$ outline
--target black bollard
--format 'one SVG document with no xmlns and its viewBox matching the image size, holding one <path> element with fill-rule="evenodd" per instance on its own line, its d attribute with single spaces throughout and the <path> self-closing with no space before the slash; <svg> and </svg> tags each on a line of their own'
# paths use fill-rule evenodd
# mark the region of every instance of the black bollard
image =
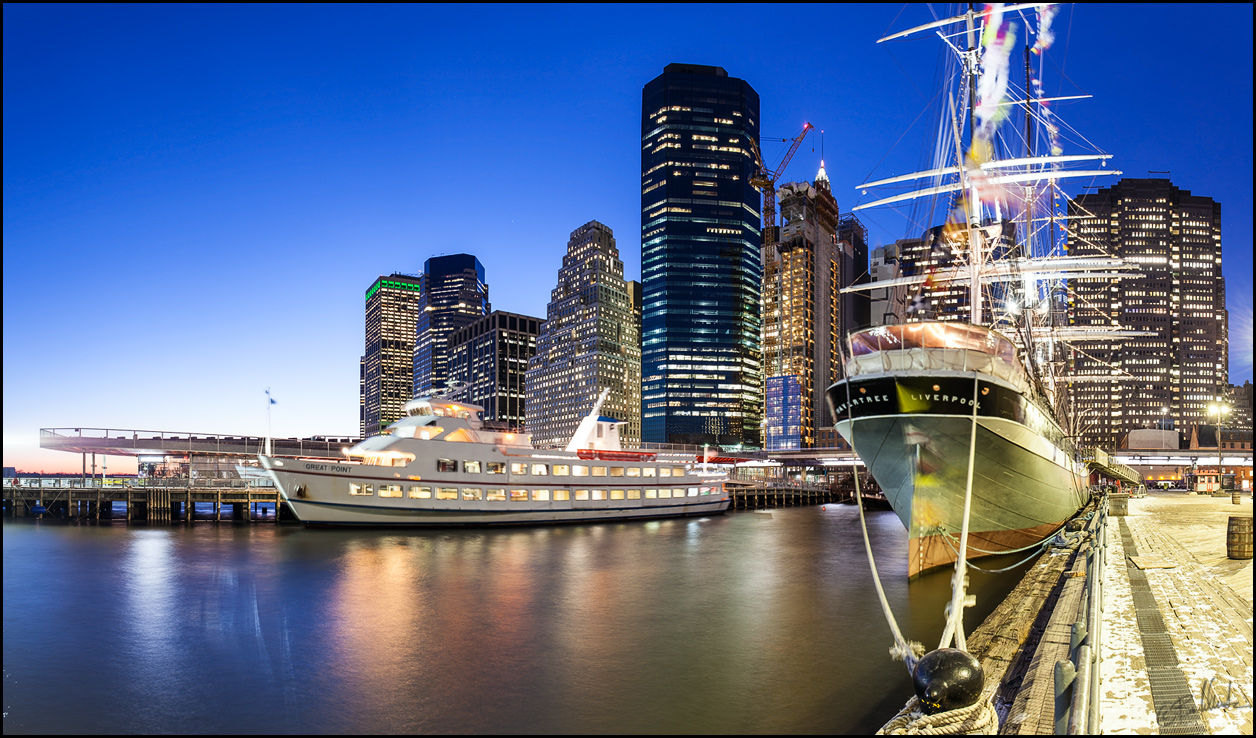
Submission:
<svg viewBox="0 0 1256 738">
<path fill-rule="evenodd" d="M 917 696 L 926 714 L 932 714 L 954 710 L 972 705 L 981 697 L 984 681 L 983 669 L 977 659 L 967 652 L 947 648 L 932 651 L 924 655 L 917 663 L 913 671 L 913 680 Z"/>
</svg>

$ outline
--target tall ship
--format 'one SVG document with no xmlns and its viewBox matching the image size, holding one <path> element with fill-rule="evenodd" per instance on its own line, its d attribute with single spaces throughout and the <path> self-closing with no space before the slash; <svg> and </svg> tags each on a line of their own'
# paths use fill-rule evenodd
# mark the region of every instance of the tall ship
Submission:
<svg viewBox="0 0 1256 738">
<path fill-rule="evenodd" d="M 713 515 L 724 512 L 729 505 L 724 472 L 712 469 L 694 457 L 620 448 L 619 421 L 598 414 L 607 392 L 603 392 L 564 450 L 534 449 L 528 434 L 492 428 L 482 420 L 482 407 L 441 397 L 415 399 L 405 405 L 405 416 L 380 433 L 345 450 L 345 461 L 258 456 L 261 463 L 299 519 L 309 526 L 485 526 L 579 522 Z"/>
<path fill-rule="evenodd" d="M 933 222 L 945 221 L 919 238 L 918 272 L 849 289 L 898 288 L 914 296 L 903 321 L 850 334 L 841 378 L 826 390 L 838 432 L 850 443 L 909 532 L 909 577 L 955 562 L 963 550 L 969 559 L 1032 548 L 1062 527 L 1088 502 L 1087 465 L 1075 443 L 1077 421 L 1067 407 L 1067 355 L 1076 344 L 1091 339 L 1120 337 L 1121 331 L 1083 332 L 1069 328 L 1066 279 L 1114 279 L 1128 266 L 1115 259 L 1069 257 L 1065 250 L 1066 199 L 1060 180 L 1121 174 L 1103 167 L 1110 155 L 1100 152 L 1064 153 L 1065 127 L 1051 105 L 1062 98 L 1044 96 L 1035 66 L 1050 45 L 1054 5 L 989 5 L 883 38 L 881 42 L 929 31 L 950 49 L 935 157 L 928 170 L 864 183 L 859 189 L 899 188 L 853 209 L 914 206 Z"/>
</svg>

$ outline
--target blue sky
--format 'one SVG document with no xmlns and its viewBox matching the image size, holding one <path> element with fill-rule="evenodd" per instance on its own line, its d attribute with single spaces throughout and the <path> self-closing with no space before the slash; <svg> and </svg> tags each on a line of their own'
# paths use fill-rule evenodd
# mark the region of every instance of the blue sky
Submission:
<svg viewBox="0 0 1256 738">
<path fill-rule="evenodd" d="M 387 6 L 66 6 L 4 5 L 4 464 L 32 468 L 77 467 L 77 457 L 37 450 L 39 427 L 106 427 L 264 435 L 267 387 L 277 399 L 272 424 L 275 436 L 351 435 L 358 425 L 358 357 L 362 354 L 364 291 L 383 273 L 418 273 L 431 255 L 468 252 L 485 263 L 493 308 L 543 317 L 570 231 L 594 218 L 613 228 L 629 279 L 640 278 L 640 88 L 671 62 L 719 65 L 760 92 L 765 157 L 774 160 L 806 120 L 822 130 L 827 171 L 843 211 L 857 203 L 859 182 L 917 169 L 924 129 L 917 120 L 932 86 L 939 50 L 935 38 L 876 45 L 877 37 L 933 19 L 928 6 L 870 5 Z M 1232 332 L 1231 382 L 1252 378 L 1252 9 L 1251 5 L 1079 5 L 1063 8 L 1045 84 L 1049 94 L 1092 94 L 1056 110 L 1130 177 L 1168 170 L 1174 185 L 1220 201 Z M 811 134 L 783 179 L 812 179 L 820 161 L 822 136 Z M 904 223 L 876 212 L 865 218 L 875 244 L 909 235 Z"/>
</svg>

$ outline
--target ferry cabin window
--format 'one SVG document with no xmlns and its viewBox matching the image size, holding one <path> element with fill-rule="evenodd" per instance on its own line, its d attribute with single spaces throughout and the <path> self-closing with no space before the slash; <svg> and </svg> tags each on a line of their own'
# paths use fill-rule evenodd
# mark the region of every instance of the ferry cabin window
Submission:
<svg viewBox="0 0 1256 738">
<path fill-rule="evenodd" d="M 483 491 L 479 488 L 462 488 L 462 500 L 471 500 L 478 501 L 483 499 Z"/>
<path fill-rule="evenodd" d="M 524 489 L 511 489 L 509 494 L 511 502 L 522 502 L 528 500 L 528 491 Z"/>
<path fill-rule="evenodd" d="M 437 459 L 436 463 L 438 472 L 457 472 L 457 460 L 443 459 Z"/>
<path fill-rule="evenodd" d="M 436 499 L 443 500 L 454 500 L 458 499 L 458 488 L 448 487 L 446 488 L 437 488 L 436 493 Z"/>
<path fill-rule="evenodd" d="M 506 494 L 504 489 L 488 489 L 486 492 L 486 500 L 491 501 L 506 501 Z"/>
<path fill-rule="evenodd" d="M 364 484 L 349 482 L 349 495 L 359 495 L 363 496 L 368 495 L 372 495 L 373 493 L 371 484 Z"/>
<path fill-rule="evenodd" d="M 606 490 L 592 490 L 592 500 L 603 500 L 607 499 L 607 494 Z"/>
<path fill-rule="evenodd" d="M 696 487 L 689 487 L 688 490 L 688 496 L 698 496 L 700 490 Z"/>
<path fill-rule="evenodd" d="M 463 469 L 465 473 L 472 473 L 477 474 L 481 473 L 481 462 L 477 460 L 464 460 L 463 465 Z"/>
<path fill-rule="evenodd" d="M 579 489 L 574 491 L 574 499 L 578 501 L 589 500 L 589 490 L 585 489 Z"/>
<path fill-rule="evenodd" d="M 513 475 L 526 475 L 528 472 L 528 464 L 521 462 L 510 462 L 510 473 Z"/>
<path fill-rule="evenodd" d="M 625 499 L 625 495 L 624 490 L 620 489 L 614 489 L 609 491 L 609 499 L 614 500 L 621 500 Z"/>
<path fill-rule="evenodd" d="M 671 467 L 658 467 L 659 477 L 667 477 L 671 476 Z"/>
<path fill-rule="evenodd" d="M 379 497 L 394 497 L 398 498 L 402 497 L 402 489 L 401 485 L 381 484 L 379 487 Z"/>
<path fill-rule="evenodd" d="M 641 499 L 641 490 L 637 489 L 631 489 L 627 491 L 627 498 L 635 500 Z"/>
<path fill-rule="evenodd" d="M 641 476 L 641 471 L 642 471 L 640 467 L 628 467 L 626 470 L 626 476 L 631 477 L 637 477 Z"/>
<path fill-rule="evenodd" d="M 570 493 L 569 490 L 561 489 L 557 489 L 553 491 L 553 499 L 556 501 L 569 501 L 570 497 Z"/>
<path fill-rule="evenodd" d="M 532 475 L 544 476 L 549 474 L 548 465 L 543 463 L 533 463 L 531 470 Z"/>
<path fill-rule="evenodd" d="M 671 490 L 668 488 L 660 488 L 658 491 L 658 498 L 671 498 Z"/>
<path fill-rule="evenodd" d="M 624 467 L 610 467 L 610 477 L 624 477 Z"/>
<path fill-rule="evenodd" d="M 569 476 L 570 472 L 570 466 L 565 464 L 553 464 L 553 476 Z"/>
<path fill-rule="evenodd" d="M 431 486 L 411 486 L 409 490 L 409 497 L 417 499 L 430 499 L 432 495 Z"/>
<path fill-rule="evenodd" d="M 656 477 L 656 471 L 655 467 L 643 467 L 642 470 L 642 476 L 647 477 Z"/>
<path fill-rule="evenodd" d="M 658 489 L 645 489 L 645 499 L 656 499 L 658 496 Z"/>
<path fill-rule="evenodd" d="M 607 467 L 603 466 L 593 466 L 592 469 L 592 476 L 597 477 L 603 477 L 607 476 Z"/>
<path fill-rule="evenodd" d="M 589 476 L 589 467 L 586 465 L 572 465 L 572 476 Z"/>
<path fill-rule="evenodd" d="M 550 492 L 547 490 L 540 489 L 542 490 L 532 490 L 532 500 L 537 501 L 548 501 Z"/>
<path fill-rule="evenodd" d="M 673 498 L 681 497 L 685 497 L 685 489 L 681 488 L 673 488 Z"/>
<path fill-rule="evenodd" d="M 490 461 L 486 463 L 486 474 L 505 474 L 506 468 L 505 462 L 498 462 Z"/>
</svg>

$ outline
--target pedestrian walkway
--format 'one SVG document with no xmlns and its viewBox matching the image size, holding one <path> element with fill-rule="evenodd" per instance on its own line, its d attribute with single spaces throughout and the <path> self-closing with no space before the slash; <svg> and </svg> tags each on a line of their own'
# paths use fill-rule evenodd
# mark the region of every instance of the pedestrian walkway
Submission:
<svg viewBox="0 0 1256 738">
<path fill-rule="evenodd" d="M 1246 494 L 1237 506 L 1229 499 L 1154 492 L 1143 498 L 1129 500 L 1129 515 L 1111 519 L 1108 535 L 1110 550 L 1105 580 L 1100 708 L 1103 734 L 1180 734 L 1205 730 L 1214 734 L 1253 734 L 1253 562 L 1227 558 L 1227 532 L 1229 516 L 1252 516 L 1252 497 Z"/>
</svg>

